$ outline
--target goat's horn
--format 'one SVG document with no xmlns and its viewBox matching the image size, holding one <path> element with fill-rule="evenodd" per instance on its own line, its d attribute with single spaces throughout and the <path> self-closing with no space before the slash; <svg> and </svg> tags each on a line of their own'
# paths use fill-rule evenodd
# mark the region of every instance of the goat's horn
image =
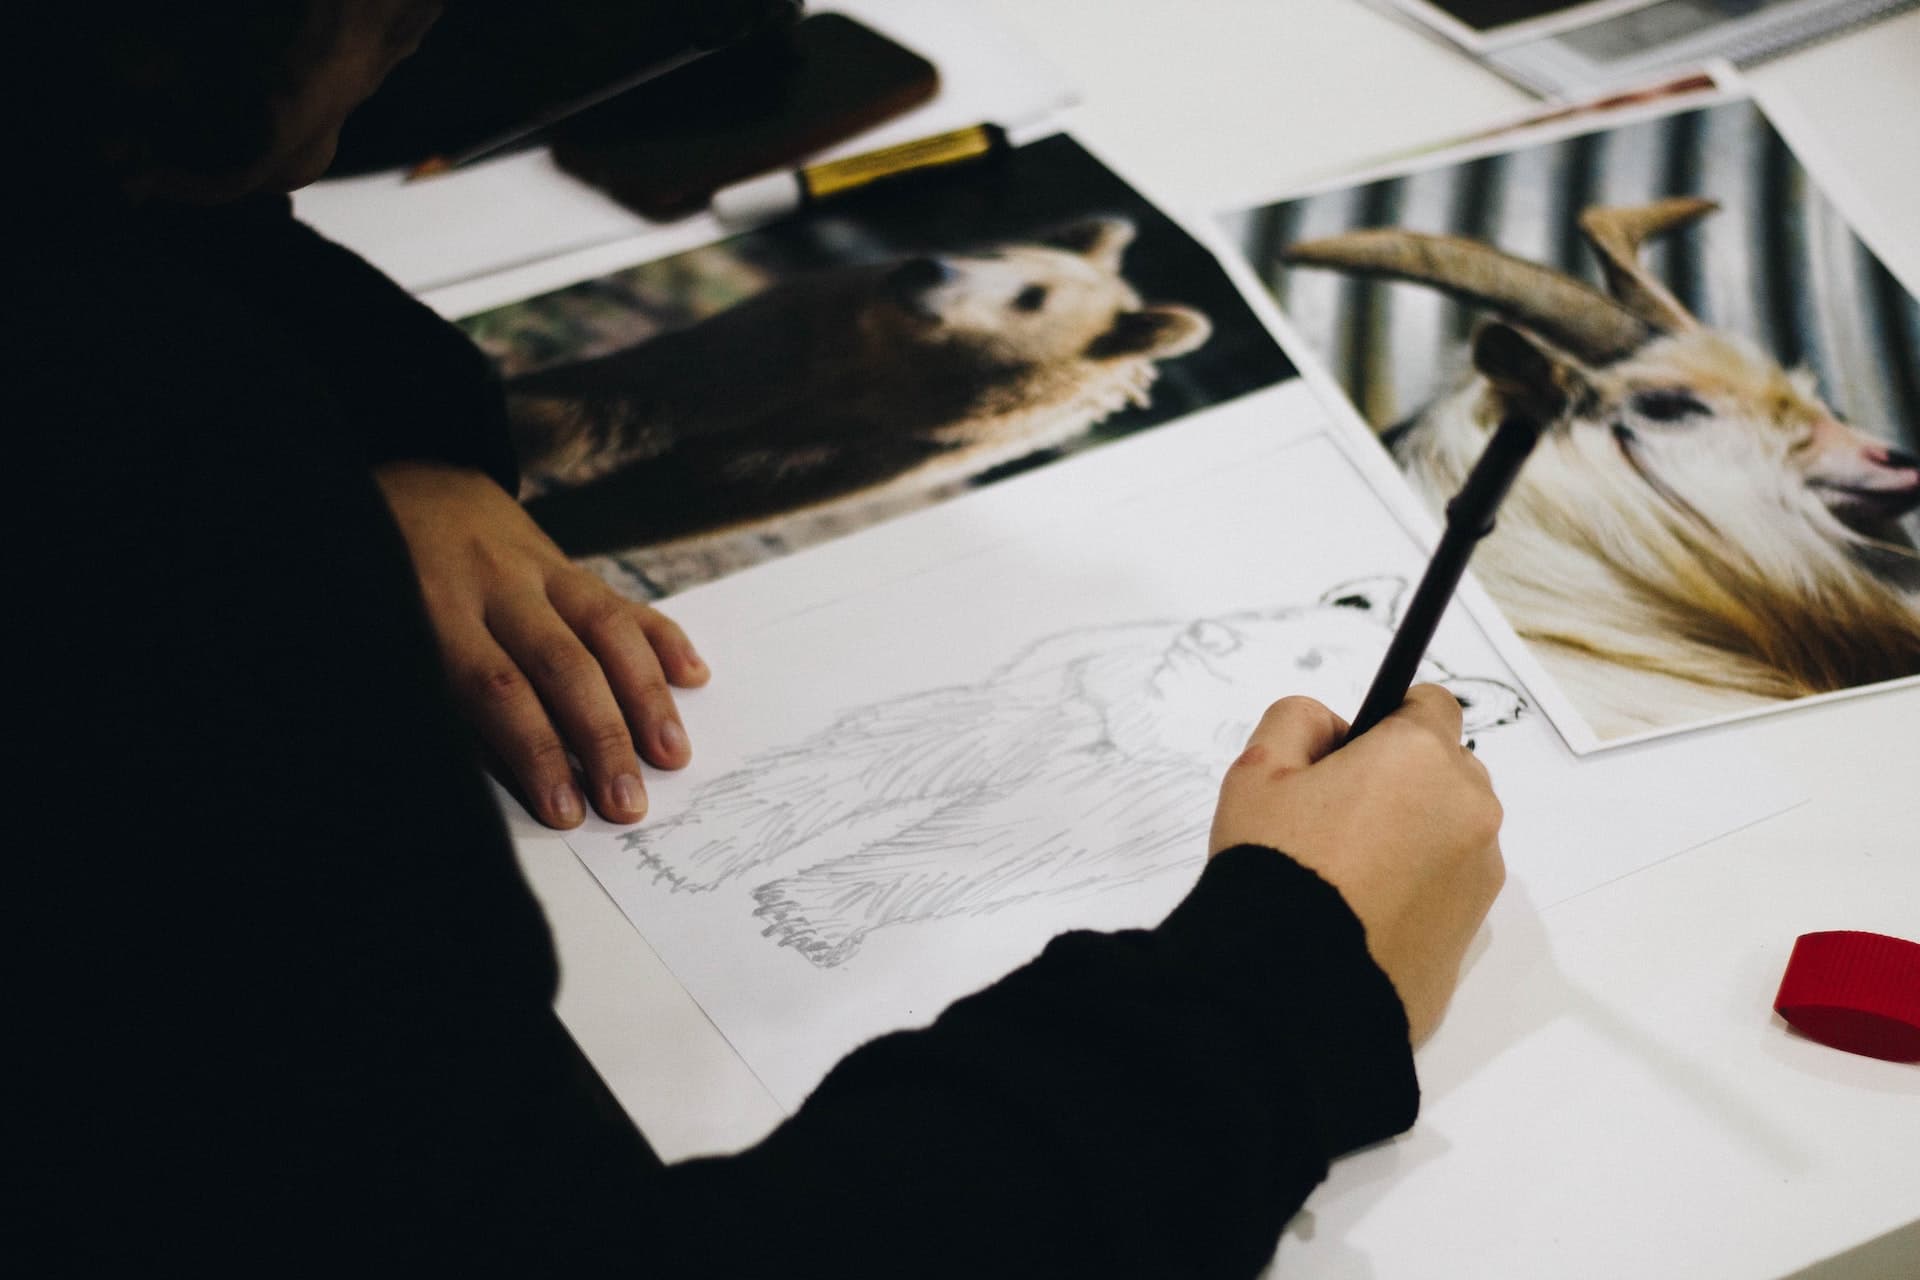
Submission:
<svg viewBox="0 0 1920 1280">
<path fill-rule="evenodd" d="M 1290 262 L 1429 285 L 1525 327 L 1588 364 L 1607 364 L 1629 355 L 1653 335 L 1648 325 L 1622 304 L 1577 279 L 1478 242 L 1448 236 L 1387 228 L 1360 230 L 1289 246 L 1281 256 Z"/>
<path fill-rule="evenodd" d="M 1642 242 L 1686 225 L 1719 208 L 1716 201 L 1691 197 L 1674 197 L 1639 206 L 1588 208 L 1579 217 L 1579 226 L 1600 257 L 1609 290 L 1615 298 L 1655 328 L 1671 332 L 1699 327 L 1699 322 L 1669 290 L 1649 273 L 1638 258 Z"/>
</svg>

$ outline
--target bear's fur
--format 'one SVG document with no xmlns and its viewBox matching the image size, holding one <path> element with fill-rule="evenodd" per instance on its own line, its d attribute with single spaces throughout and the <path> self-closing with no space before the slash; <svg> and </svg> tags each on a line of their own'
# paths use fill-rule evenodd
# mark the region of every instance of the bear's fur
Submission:
<svg viewBox="0 0 1920 1280">
<path fill-rule="evenodd" d="M 573 554 L 622 549 L 764 520 L 780 513 L 900 490 L 927 491 L 1071 439 L 1124 405 L 1145 403 L 1157 361 L 1194 349 L 1210 335 L 1208 318 L 1186 305 L 1145 305 L 1119 271 L 1132 223 L 1108 217 L 1079 224 L 1040 244 L 842 268 L 779 284 L 699 324 L 596 359 L 529 374 L 508 383 L 515 437 L 535 517 Z"/>
</svg>

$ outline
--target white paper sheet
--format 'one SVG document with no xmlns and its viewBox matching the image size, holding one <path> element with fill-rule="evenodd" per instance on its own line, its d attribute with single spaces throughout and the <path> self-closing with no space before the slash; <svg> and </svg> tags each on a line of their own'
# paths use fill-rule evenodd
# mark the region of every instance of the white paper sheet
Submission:
<svg viewBox="0 0 1920 1280">
<path fill-rule="evenodd" d="M 1487 66 L 1545 97 L 1566 100 L 1646 85 L 1661 77 L 1722 60 L 1745 66 L 1911 8 L 1914 0 L 1599 0 L 1527 6 L 1534 16 L 1523 16 L 1520 6 L 1508 6 L 1508 21 L 1477 26 L 1454 12 L 1480 8 L 1421 0 L 1376 0 L 1482 58 Z"/>
<path fill-rule="evenodd" d="M 1351 715 L 1391 634 L 1393 579 L 1416 580 L 1426 554 L 1368 486 L 1306 386 L 1297 381 L 675 598 L 669 607 L 711 660 L 713 685 L 679 697 L 697 750 L 689 770 L 650 778 L 651 817 L 629 831 L 592 820 L 568 841 L 778 1100 L 794 1108 L 836 1059 L 875 1034 L 928 1021 L 953 999 L 1014 969 L 1065 928 L 1142 926 L 1160 919 L 1199 873 L 1216 780 L 1269 700 L 1304 690 Z M 1796 803 L 1804 797 L 1730 740 L 1715 744 L 1711 776 L 1668 743 L 1577 761 L 1530 705 L 1510 724 L 1518 683 L 1463 609 L 1444 621 L 1433 653 L 1485 726 L 1474 734 L 1508 811 L 1504 842 L 1513 881 L 1538 906 L 1564 899 Z"/>
<path fill-rule="evenodd" d="M 1473 52 L 1483 52 L 1521 42 L 1543 38 L 1650 6 L 1659 0 L 1570 0 L 1566 3 L 1536 5 L 1536 16 L 1477 27 L 1456 16 L 1445 4 L 1421 0 L 1389 0 L 1393 6 Z"/>
</svg>

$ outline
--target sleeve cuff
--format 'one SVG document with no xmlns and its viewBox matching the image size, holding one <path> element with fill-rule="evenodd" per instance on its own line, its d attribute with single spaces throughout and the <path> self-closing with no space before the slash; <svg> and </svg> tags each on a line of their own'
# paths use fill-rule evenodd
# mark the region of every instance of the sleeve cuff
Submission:
<svg viewBox="0 0 1920 1280">
<path fill-rule="evenodd" d="M 1329 1159 L 1408 1129 L 1417 1115 L 1419 1099 L 1407 1019 L 1396 990 L 1368 951 L 1363 926 L 1337 890 L 1314 872 L 1275 850 L 1245 844 L 1216 854 L 1191 892 L 1156 931 L 1165 942 L 1186 959 L 1217 997 L 1245 1003 L 1249 1016 L 1262 1019 L 1311 1096 Z"/>
</svg>

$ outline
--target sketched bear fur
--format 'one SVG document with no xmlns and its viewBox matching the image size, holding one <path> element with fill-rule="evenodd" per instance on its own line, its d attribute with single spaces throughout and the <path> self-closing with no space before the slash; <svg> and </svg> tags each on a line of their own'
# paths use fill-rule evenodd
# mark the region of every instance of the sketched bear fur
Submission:
<svg viewBox="0 0 1920 1280">
<path fill-rule="evenodd" d="M 699 324 L 596 359 L 526 375 L 508 384 L 515 438 L 534 511 L 574 554 L 655 542 L 900 486 L 931 488 L 1065 442 L 1127 404 L 1146 404 L 1158 361 L 1192 350 L 1210 335 L 1208 318 L 1188 306 L 1145 304 L 1121 275 L 1121 259 L 1135 232 L 1126 219 L 1102 218 L 1074 225 L 1040 243 L 840 268 L 781 283 Z M 564 490 L 590 486 L 577 500 Z"/>
<path fill-rule="evenodd" d="M 1243 746 L 1267 700 L 1281 692 L 1305 693 L 1337 706 L 1357 706 L 1391 638 L 1404 581 L 1379 577 L 1335 587 L 1314 604 L 1186 622 L 1160 621 L 1073 630 L 1039 641 L 979 683 L 946 687 L 853 709 L 809 739 L 765 752 L 698 787 L 685 812 L 623 837 L 644 867 L 679 891 L 706 891 L 743 877 L 770 877 L 751 891 L 769 935 L 824 968 L 849 960 L 872 930 L 908 922 L 989 913 L 1033 898 L 1077 899 L 1197 864 L 1222 770 Z M 1421 676 L 1447 685 L 1463 703 L 1468 733 L 1483 733 L 1518 720 L 1527 706 L 1519 691 L 1497 681 L 1453 675 L 1430 661 Z"/>
</svg>

